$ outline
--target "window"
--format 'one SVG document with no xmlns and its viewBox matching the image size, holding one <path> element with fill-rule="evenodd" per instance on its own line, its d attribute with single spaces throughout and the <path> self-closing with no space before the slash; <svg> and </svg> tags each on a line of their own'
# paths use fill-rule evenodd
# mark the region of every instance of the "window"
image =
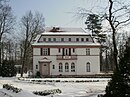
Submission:
<svg viewBox="0 0 130 97">
<path fill-rule="evenodd" d="M 43 38 L 43 41 L 46 41 L 46 38 Z"/>
<path fill-rule="evenodd" d="M 87 39 L 86 37 L 86 41 L 89 41 L 88 37 Z"/>
<path fill-rule="evenodd" d="M 59 72 L 63 72 L 63 67 L 62 63 L 59 63 Z"/>
<path fill-rule="evenodd" d="M 69 38 L 69 41 L 71 41 L 71 38 Z"/>
<path fill-rule="evenodd" d="M 90 72 L 90 63 L 88 61 L 86 64 L 86 72 Z"/>
<path fill-rule="evenodd" d="M 55 69 L 55 65 L 52 65 L 52 69 Z"/>
<path fill-rule="evenodd" d="M 36 69 L 38 69 L 38 65 L 36 65 Z"/>
<path fill-rule="evenodd" d="M 60 54 L 61 50 L 59 47 L 59 52 Z"/>
<path fill-rule="evenodd" d="M 56 38 L 53 38 L 53 41 L 56 41 Z"/>
<path fill-rule="evenodd" d="M 90 48 L 86 48 L 86 55 L 90 55 Z"/>
<path fill-rule="evenodd" d="M 73 63 L 71 63 L 71 72 L 75 72 L 75 64 Z"/>
<path fill-rule="evenodd" d="M 61 41 L 64 41 L 64 38 L 61 38 Z"/>
<path fill-rule="evenodd" d="M 76 41 L 79 41 L 79 38 L 76 38 Z"/>
<path fill-rule="evenodd" d="M 69 49 L 67 48 L 63 49 L 65 50 L 65 55 L 69 55 Z"/>
<path fill-rule="evenodd" d="M 73 48 L 73 54 L 75 52 L 75 48 Z"/>
<path fill-rule="evenodd" d="M 45 55 L 50 55 L 50 48 L 41 48 L 41 55 L 47 56 Z"/>
<path fill-rule="evenodd" d="M 65 72 L 69 72 L 69 64 L 67 63 L 65 63 Z"/>
<path fill-rule="evenodd" d="M 82 43 L 84 40 L 84 38 L 81 38 Z"/>
<path fill-rule="evenodd" d="M 51 41 L 51 38 L 48 38 L 48 41 Z"/>
</svg>

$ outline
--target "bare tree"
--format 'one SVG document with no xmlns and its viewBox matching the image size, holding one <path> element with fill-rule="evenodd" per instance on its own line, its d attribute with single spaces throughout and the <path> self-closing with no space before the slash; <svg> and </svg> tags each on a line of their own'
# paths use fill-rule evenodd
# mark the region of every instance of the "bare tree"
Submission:
<svg viewBox="0 0 130 97">
<path fill-rule="evenodd" d="M 2 36 L 7 33 L 11 32 L 12 28 L 13 30 L 14 21 L 14 17 L 12 13 L 12 10 L 10 6 L 4 3 L 5 4 L 1 3 L 1 0 L 0 2 L 0 65 L 2 62 L 2 57 L 1 59 L 2 53 L 2 49 L 1 51 L 2 47 Z"/>
<path fill-rule="evenodd" d="M 120 69 L 118 67 L 118 51 L 119 53 L 117 44 L 116 40 L 118 39 L 116 37 L 118 32 L 126 26 L 130 24 L 130 6 L 129 2 L 127 2 L 124 0 L 108 0 L 108 2 L 109 4 L 105 6 L 104 10 L 102 7 L 103 11 L 102 13 L 100 10 L 99 14 L 97 11 L 96 13 L 98 13 L 102 18 L 104 21 L 104 17 L 106 21 L 107 20 L 109 25 L 106 27 L 108 27 L 107 31 L 108 33 L 112 32 L 112 44 L 113 48 L 112 46 L 113 58 L 114 64 L 116 69 Z M 81 19 L 87 18 L 88 15 L 91 14 L 95 13 L 94 11 L 94 10 L 89 9 L 91 10 L 81 9 L 81 8 L 77 11 L 79 12 L 75 14 L 77 15 L 78 13 L 78 18 L 83 18 Z M 97 10 L 99 7 L 96 6 Z"/>
<path fill-rule="evenodd" d="M 118 59 L 117 61 L 118 57 L 118 52 L 116 40 L 116 35 L 118 32 L 120 28 L 121 27 L 128 25 L 130 22 L 130 5 L 121 5 L 124 3 L 119 2 L 116 0 L 109 0 L 108 14 L 107 12 L 105 15 L 105 17 L 108 21 L 109 22 L 112 33 L 112 37 L 113 49 L 114 63 L 117 70 L 119 69 L 118 66 Z M 118 4 L 119 8 L 118 8 L 115 6 L 113 5 Z"/>
<path fill-rule="evenodd" d="M 26 15 L 22 17 L 21 21 L 22 29 L 22 33 L 24 36 L 23 35 L 24 39 L 22 41 L 21 48 L 22 52 L 21 56 L 22 54 L 22 65 L 21 76 L 23 76 L 23 72 L 26 71 L 25 65 L 26 67 L 28 63 L 28 59 L 31 59 L 32 57 L 32 52 L 31 45 L 32 41 L 36 36 L 38 34 L 44 32 L 44 19 L 42 15 L 43 14 L 41 14 L 37 12 L 34 14 L 30 11 L 27 13 L 26 14 Z"/>
</svg>

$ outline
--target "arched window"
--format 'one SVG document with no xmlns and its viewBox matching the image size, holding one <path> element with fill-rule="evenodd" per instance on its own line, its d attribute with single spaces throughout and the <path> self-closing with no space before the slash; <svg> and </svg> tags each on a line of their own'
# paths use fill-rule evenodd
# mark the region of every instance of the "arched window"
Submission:
<svg viewBox="0 0 130 97">
<path fill-rule="evenodd" d="M 88 61 L 86 64 L 86 72 L 90 72 L 90 63 Z"/>
<path fill-rule="evenodd" d="M 71 63 L 71 72 L 75 72 L 75 63 Z"/>
<path fill-rule="evenodd" d="M 63 64 L 61 63 L 59 63 L 59 72 L 63 72 Z"/>
<path fill-rule="evenodd" d="M 69 72 L 69 64 L 67 63 L 65 63 L 65 72 Z"/>
</svg>

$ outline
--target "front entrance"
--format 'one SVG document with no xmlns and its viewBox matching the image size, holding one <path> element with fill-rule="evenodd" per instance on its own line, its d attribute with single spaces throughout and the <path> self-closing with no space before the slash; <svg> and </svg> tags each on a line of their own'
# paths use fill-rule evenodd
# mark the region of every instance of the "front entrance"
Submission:
<svg viewBox="0 0 130 97">
<path fill-rule="evenodd" d="M 52 62 L 45 57 L 43 59 L 39 60 L 39 70 L 41 75 L 46 76 L 50 75 L 50 64 Z"/>
<path fill-rule="evenodd" d="M 49 64 L 47 63 L 43 63 L 42 68 L 42 75 L 49 75 Z"/>
</svg>

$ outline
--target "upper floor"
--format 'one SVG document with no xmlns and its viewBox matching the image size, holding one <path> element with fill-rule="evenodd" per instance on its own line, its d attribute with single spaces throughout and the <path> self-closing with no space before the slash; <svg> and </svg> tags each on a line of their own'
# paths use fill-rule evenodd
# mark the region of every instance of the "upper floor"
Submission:
<svg viewBox="0 0 130 97">
<path fill-rule="evenodd" d="M 42 33 L 36 37 L 32 45 L 33 47 L 40 46 L 69 46 L 67 45 L 72 46 L 88 46 L 86 45 L 90 46 L 94 46 L 99 47 L 100 45 L 91 35 L 81 28 L 58 28 L 52 27 L 54 28 L 47 28 L 44 33 Z"/>
</svg>

